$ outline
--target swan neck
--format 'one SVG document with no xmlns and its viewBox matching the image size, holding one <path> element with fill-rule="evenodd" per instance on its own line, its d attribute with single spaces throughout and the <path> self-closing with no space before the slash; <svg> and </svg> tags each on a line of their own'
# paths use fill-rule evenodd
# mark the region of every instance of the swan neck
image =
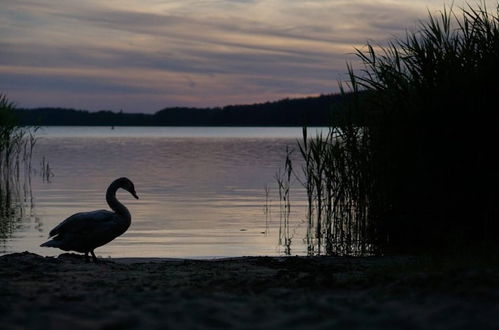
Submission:
<svg viewBox="0 0 499 330">
<path fill-rule="evenodd" d="M 118 200 L 116 197 L 116 191 L 120 188 L 119 185 L 118 185 L 113 182 L 108 188 L 106 194 L 106 200 L 109 206 L 115 213 L 129 221 L 131 221 L 131 216 L 127 208 L 120 202 Z"/>
</svg>

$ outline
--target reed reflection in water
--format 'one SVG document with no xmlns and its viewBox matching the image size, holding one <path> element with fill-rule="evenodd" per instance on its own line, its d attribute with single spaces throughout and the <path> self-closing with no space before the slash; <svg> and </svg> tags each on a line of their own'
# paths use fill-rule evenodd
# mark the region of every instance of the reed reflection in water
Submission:
<svg viewBox="0 0 499 330">
<path fill-rule="evenodd" d="M 147 128 L 92 128 L 94 135 L 83 128 L 58 128 L 54 131 L 42 131 L 34 157 L 37 163 L 44 157 L 50 160 L 51 170 L 55 174 L 50 183 L 37 179 L 32 182 L 36 212 L 42 224 L 40 232 L 27 228 L 19 231 L 17 236 L 7 240 L 3 253 L 27 250 L 46 255 L 55 255 L 62 251 L 39 248 L 39 244 L 45 240 L 49 230 L 66 217 L 76 212 L 107 208 L 104 195 L 107 186 L 114 178 L 125 176 L 134 181 L 141 200 L 135 201 L 125 194 L 118 193 L 118 197 L 132 212 L 132 225 L 126 234 L 96 251 L 100 256 L 189 257 L 200 257 L 283 254 L 283 249 L 279 244 L 279 204 L 275 182 L 275 174 L 285 158 L 286 146 L 294 146 L 301 132 L 300 128 L 256 130 L 256 134 L 249 128 L 241 128 L 231 133 L 222 129 L 184 128 L 172 135 L 166 134 L 168 128 L 151 133 Z M 291 224 L 293 240 L 292 254 L 304 254 L 302 224 L 305 204 L 304 191 L 297 185 L 292 196 Z M 265 186 L 270 188 L 266 198 Z"/>
<path fill-rule="evenodd" d="M 0 185 L 0 253 L 12 252 L 12 243 L 18 240 L 37 240 L 43 228 L 41 220 L 36 214 L 34 204 L 34 200 L 30 184 L 30 178 L 18 180 L 11 179 L 2 181 Z"/>
<path fill-rule="evenodd" d="M 3 121 L 0 127 L 0 253 L 7 249 L 6 241 L 15 237 L 17 231 L 29 228 L 27 231 L 32 233 L 40 231 L 41 226 L 39 221 L 34 214 L 33 201 L 33 197 L 31 187 L 31 175 L 34 171 L 32 167 L 32 154 L 36 143 L 35 132 L 37 130 L 29 127 L 21 127 L 13 125 L 8 119 L 8 111 L 10 106 L 7 102 L 5 97 L 0 97 L 0 108 L 3 112 Z"/>
</svg>

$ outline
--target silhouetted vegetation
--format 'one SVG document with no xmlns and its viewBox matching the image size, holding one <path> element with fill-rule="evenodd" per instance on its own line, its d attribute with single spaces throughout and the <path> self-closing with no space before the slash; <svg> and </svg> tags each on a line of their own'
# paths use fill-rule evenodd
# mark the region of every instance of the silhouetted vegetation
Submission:
<svg viewBox="0 0 499 330">
<path fill-rule="evenodd" d="M 336 114 L 331 112 L 332 105 L 341 101 L 342 95 L 321 95 L 323 96 L 297 99 L 285 99 L 280 101 L 249 105 L 232 105 L 219 108 L 189 108 L 183 107 L 167 108 L 159 111 L 154 114 L 130 113 L 104 111 L 92 112 L 80 110 L 56 108 L 17 109 L 16 114 L 21 125 L 36 125 L 43 126 L 60 125 L 83 126 L 301 126 L 305 125 L 314 126 L 327 126 Z"/>
<path fill-rule="evenodd" d="M 308 139 L 305 133 L 299 149 L 305 161 L 303 170 L 304 184 L 310 197 L 309 218 L 311 253 L 344 254 L 389 253 L 447 253 L 456 249 L 488 251 L 499 248 L 498 232 L 499 228 L 499 163 L 497 159 L 499 135 L 499 113 L 496 99 L 499 94 L 499 10 L 492 13 L 479 6 L 475 8 L 470 6 L 459 11 L 445 9 L 437 16 L 430 15 L 428 20 L 421 23 L 418 31 L 407 33 L 406 37 L 393 41 L 386 47 L 368 44 L 365 50 L 358 50 L 358 54 L 364 65 L 364 70 L 355 73 L 349 66 L 351 96 L 345 116 L 334 124 L 327 136 Z"/>
<path fill-rule="evenodd" d="M 0 240 L 10 235 L 15 227 L 15 220 L 21 217 L 23 210 L 22 201 L 26 201 L 31 200 L 30 178 L 31 170 L 31 160 L 33 151 L 36 141 L 34 134 L 35 129 L 28 127 L 22 127 L 18 126 L 14 111 L 14 104 L 7 99 L 5 95 L 0 94 Z"/>
</svg>

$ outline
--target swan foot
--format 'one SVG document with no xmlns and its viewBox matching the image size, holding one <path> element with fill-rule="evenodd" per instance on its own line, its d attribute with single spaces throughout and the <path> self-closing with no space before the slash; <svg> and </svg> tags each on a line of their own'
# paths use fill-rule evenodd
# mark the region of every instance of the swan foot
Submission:
<svg viewBox="0 0 499 330">
<path fill-rule="evenodd" d="M 88 254 L 88 252 L 85 252 L 85 261 L 86 263 L 90 262 Z"/>
<path fill-rule="evenodd" d="M 93 250 L 91 251 L 90 252 L 92 256 L 92 259 L 94 263 L 98 263 L 98 260 Z"/>
</svg>

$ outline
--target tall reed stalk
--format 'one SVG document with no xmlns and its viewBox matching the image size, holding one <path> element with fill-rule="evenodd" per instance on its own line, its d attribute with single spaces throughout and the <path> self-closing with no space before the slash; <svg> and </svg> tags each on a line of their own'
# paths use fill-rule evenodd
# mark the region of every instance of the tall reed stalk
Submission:
<svg viewBox="0 0 499 330">
<path fill-rule="evenodd" d="M 279 170 L 275 178 L 278 185 L 278 190 L 280 205 L 279 244 L 284 247 L 284 252 L 287 256 L 291 254 L 291 249 L 292 237 L 290 231 L 290 226 L 291 202 L 290 197 L 291 179 L 293 171 L 292 162 L 290 157 L 292 152 L 287 148 L 286 151 L 286 158 L 284 167 L 284 171 Z"/>
</svg>

